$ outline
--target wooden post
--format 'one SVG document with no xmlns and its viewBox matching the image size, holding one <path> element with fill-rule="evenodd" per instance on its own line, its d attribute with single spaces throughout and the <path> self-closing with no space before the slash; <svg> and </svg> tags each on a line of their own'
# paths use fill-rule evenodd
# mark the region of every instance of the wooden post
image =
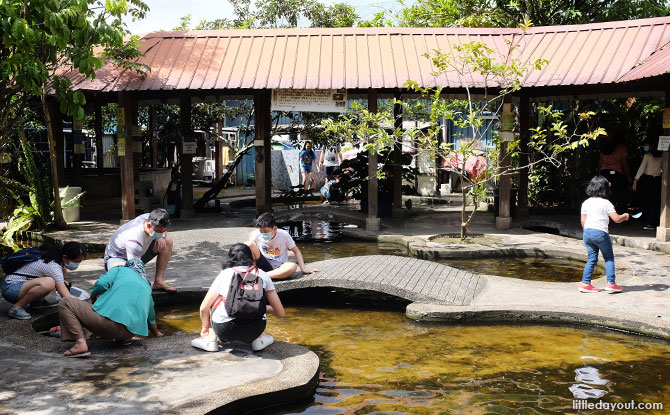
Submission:
<svg viewBox="0 0 670 415">
<path fill-rule="evenodd" d="M 380 219 L 378 216 L 378 180 L 377 176 L 378 162 L 378 156 L 377 152 L 369 151 L 368 178 L 368 216 L 366 219 L 366 230 L 371 231 L 380 231 Z M 378 98 L 377 91 L 369 88 L 368 93 L 368 110 L 372 113 L 376 113 L 378 109 Z"/>
<path fill-rule="evenodd" d="M 662 162 L 662 176 L 661 199 L 661 210 L 659 226 L 656 233 L 656 238 L 658 241 L 665 242 L 670 241 L 670 151 L 663 151 Z M 666 112 L 670 107 L 670 90 L 667 90 L 665 96 L 665 102 Z M 664 135 L 670 135 L 670 128 L 663 128 Z"/>
<path fill-rule="evenodd" d="M 96 146 L 96 168 L 98 176 L 103 176 L 104 172 L 104 159 L 103 136 L 102 104 L 99 102 L 95 102 L 95 112 L 94 127 Z"/>
<path fill-rule="evenodd" d="M 151 105 L 150 110 L 150 119 L 149 123 L 151 142 L 151 153 L 152 151 L 151 166 L 153 168 L 158 168 L 158 135 L 157 126 L 156 107 Z"/>
<path fill-rule="evenodd" d="M 255 148 L 255 171 L 256 193 L 256 211 L 257 215 L 272 211 L 271 196 L 271 126 L 272 122 L 271 115 L 271 90 L 257 90 L 254 94 L 255 132 L 254 146 Z"/>
<path fill-rule="evenodd" d="M 215 143 L 215 182 L 221 179 L 223 175 L 223 137 L 222 133 L 223 123 L 221 122 L 217 122 L 217 137 Z"/>
<path fill-rule="evenodd" d="M 504 120 L 505 114 L 511 114 L 511 103 L 508 102 L 503 104 L 503 111 L 501 115 L 501 133 L 500 147 L 499 172 L 501 175 L 499 181 L 499 211 L 496 220 L 496 229 L 501 230 L 511 229 L 512 218 L 510 214 L 511 210 L 510 202 L 511 188 L 511 178 L 507 171 L 511 165 L 511 158 L 508 152 L 508 142 L 504 141 L 502 136 L 504 133 L 508 134 L 512 134 L 511 127 L 506 128 Z"/>
<path fill-rule="evenodd" d="M 82 150 L 81 145 L 83 145 L 83 133 L 81 123 L 73 118 L 72 119 L 71 142 L 69 146 L 71 148 L 72 162 L 72 175 L 73 179 L 72 182 L 74 186 L 81 186 L 82 180 L 82 163 L 84 156 L 84 154 L 78 152 Z"/>
<path fill-rule="evenodd" d="M 117 132 L 117 145 L 120 162 L 121 182 L 122 222 L 132 220 L 135 216 L 135 204 L 134 171 L 132 127 L 133 123 L 132 117 L 133 115 L 134 97 L 128 92 L 123 91 L 119 93 L 119 104 L 117 116 L 124 116 L 120 123 Z"/>
<path fill-rule="evenodd" d="M 396 217 L 402 216 L 402 173 L 403 169 L 402 162 L 402 141 L 394 143 L 393 152 L 393 176 L 393 216 Z M 402 105 L 398 104 L 394 104 L 394 126 L 396 130 L 403 130 L 403 116 Z M 396 101 L 400 101 L 403 98 L 400 92 L 396 90 L 394 97 Z"/>
<path fill-rule="evenodd" d="M 528 146 L 530 141 L 530 101 L 528 96 L 520 96 L 519 116 L 520 138 L 520 143 L 519 166 L 528 166 L 529 160 Z M 529 167 L 525 167 L 520 170 L 519 178 L 518 201 L 517 215 L 521 217 L 527 217 L 529 213 L 528 206 Z"/>
<path fill-rule="evenodd" d="M 51 121 L 53 128 L 53 137 L 55 149 L 57 165 L 57 174 L 58 182 L 61 186 L 65 183 L 64 178 L 64 149 L 65 143 L 63 129 L 63 118 L 58 102 L 55 100 L 49 100 L 48 105 Z"/>
<path fill-rule="evenodd" d="M 180 149 L 181 155 L 181 160 L 180 164 L 181 168 L 182 188 L 182 203 L 181 216 L 184 218 L 190 218 L 194 216 L 193 201 L 193 182 L 192 178 L 193 168 L 193 164 L 192 160 L 193 154 L 190 150 L 195 148 L 195 143 L 193 137 L 191 114 L 192 103 L 191 102 L 191 97 L 186 91 L 180 95 L 180 121 L 182 141 L 182 145 Z M 189 147 L 189 151 L 185 153 L 185 147 Z"/>
</svg>

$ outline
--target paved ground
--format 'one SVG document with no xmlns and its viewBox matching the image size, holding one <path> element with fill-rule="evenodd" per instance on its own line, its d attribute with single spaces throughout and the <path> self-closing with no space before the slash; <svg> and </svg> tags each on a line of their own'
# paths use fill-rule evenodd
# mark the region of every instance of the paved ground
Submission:
<svg viewBox="0 0 670 415">
<path fill-rule="evenodd" d="M 186 404 L 184 400 L 196 394 L 204 378 L 194 382 L 187 394 L 181 389 L 211 363 L 225 373 L 246 373 L 246 378 L 217 379 L 215 385 L 233 397 L 247 396 L 237 388 L 266 384 L 266 391 L 285 389 L 289 383 L 277 381 L 277 374 L 290 377 L 295 369 L 306 379 L 309 371 L 296 362 L 301 352 L 285 350 L 281 344 L 252 362 L 234 353 L 203 354 L 191 349 L 186 338 L 148 339 L 131 348 L 132 356 L 102 347 L 99 356 L 89 361 L 69 361 L 59 356 L 66 347 L 55 340 L 40 338 L 23 322 L 6 321 L 7 302 L 0 301 L 0 358 L 3 369 L 0 380 L 5 387 L 0 394 L 0 413 L 37 413 L 80 413 L 98 408 L 94 402 L 104 402 L 110 413 L 151 413 Z M 581 294 L 576 291 L 578 281 L 571 283 L 534 282 L 454 271 L 449 267 L 415 259 L 388 257 L 363 257 L 353 260 L 329 260 L 313 264 L 323 269 L 323 273 L 310 276 L 295 275 L 294 279 L 277 284 L 279 291 L 309 286 L 329 285 L 343 287 L 364 283 L 375 289 L 421 302 L 408 306 L 408 314 L 416 318 L 438 318 L 451 315 L 461 320 L 465 314 L 494 316 L 531 314 L 572 313 L 591 325 L 618 319 L 625 323 L 621 328 L 654 328 L 642 331 L 670 336 L 670 316 L 667 305 L 670 299 L 670 257 L 667 253 L 616 245 L 617 281 L 625 287 L 622 294 Z M 495 231 L 491 214 L 479 211 L 469 231 L 491 236 L 493 241 L 482 245 L 444 245 L 429 240 L 435 234 L 458 233 L 460 222 L 457 205 L 447 204 L 413 208 L 414 213 L 403 220 L 384 220 L 380 235 L 358 231 L 358 236 L 402 243 L 414 254 L 427 259 L 483 255 L 488 256 L 522 252 L 528 255 L 564 255 L 585 258 L 585 251 L 580 239 L 528 231 L 518 227 L 508 232 Z M 176 219 L 170 230 L 176 247 L 166 275 L 166 281 L 181 289 L 206 289 L 219 271 L 225 250 L 234 243 L 246 240 L 254 214 L 253 209 L 232 209 L 225 207 L 224 213 L 199 215 L 196 219 Z M 100 213 L 101 221 L 76 224 L 70 230 L 50 235 L 59 239 L 87 241 L 93 249 L 103 247 L 117 225 L 113 215 Z M 75 285 L 88 289 L 103 271 L 102 258 L 85 260 L 69 277 Z M 626 228 L 613 225 L 612 233 L 626 241 L 647 242 L 649 248 L 659 248 L 633 224 Z M 541 223 L 559 223 L 564 231 L 575 228 L 576 217 L 539 218 Z M 359 281 L 362 268 L 369 280 Z M 153 273 L 153 264 L 148 265 L 149 276 Z M 584 318 L 589 315 L 598 316 L 596 320 Z M 315 364 L 308 357 L 306 367 Z M 594 285 L 603 286 L 602 278 Z"/>
</svg>

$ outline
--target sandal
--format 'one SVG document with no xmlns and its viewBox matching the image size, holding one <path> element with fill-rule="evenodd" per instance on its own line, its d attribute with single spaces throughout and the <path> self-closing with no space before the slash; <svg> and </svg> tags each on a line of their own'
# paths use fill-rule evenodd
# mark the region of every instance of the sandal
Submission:
<svg viewBox="0 0 670 415">
<path fill-rule="evenodd" d="M 64 354 L 65 357 L 72 358 L 80 358 L 87 357 L 91 356 L 91 353 L 89 351 L 81 353 L 73 353 L 69 348 Z M 66 354 L 69 352 L 71 354 Z"/>
</svg>

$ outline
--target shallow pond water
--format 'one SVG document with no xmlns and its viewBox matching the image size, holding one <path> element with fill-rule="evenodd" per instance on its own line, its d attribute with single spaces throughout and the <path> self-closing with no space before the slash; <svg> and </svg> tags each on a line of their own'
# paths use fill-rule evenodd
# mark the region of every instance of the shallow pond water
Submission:
<svg viewBox="0 0 670 415">
<path fill-rule="evenodd" d="M 285 319 L 269 318 L 267 332 L 279 340 L 305 345 L 316 353 L 321 361 L 320 383 L 313 402 L 271 413 L 286 414 L 562 414 L 581 412 L 573 409 L 573 400 L 590 398 L 588 402 L 659 402 L 670 408 L 670 346 L 666 343 L 642 337 L 611 332 L 557 326 L 509 325 L 454 326 L 414 322 L 398 312 L 304 307 L 298 308 L 288 307 Z M 195 306 L 161 311 L 158 326 L 167 333 L 177 330 L 196 333 L 201 329 Z M 627 414 L 667 414 L 662 410 L 618 411 Z M 587 413 L 603 414 L 612 412 L 594 410 Z"/>
</svg>

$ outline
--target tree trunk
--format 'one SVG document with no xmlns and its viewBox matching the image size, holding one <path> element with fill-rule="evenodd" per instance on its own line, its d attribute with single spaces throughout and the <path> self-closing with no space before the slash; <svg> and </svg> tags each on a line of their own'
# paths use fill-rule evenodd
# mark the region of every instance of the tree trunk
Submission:
<svg viewBox="0 0 670 415">
<path fill-rule="evenodd" d="M 50 155 L 51 177 L 51 182 L 54 199 L 54 228 L 63 229 L 67 226 L 64 220 L 62 212 L 57 171 L 57 163 L 56 152 L 54 142 L 54 136 L 51 115 L 48 108 L 47 101 L 46 84 L 43 86 L 41 100 L 47 128 L 48 146 Z"/>
<path fill-rule="evenodd" d="M 462 199 L 461 222 L 461 229 L 460 238 L 463 242 L 466 238 L 467 234 L 466 209 L 467 196 L 465 188 L 465 182 L 461 176 L 461 185 Z"/>
<path fill-rule="evenodd" d="M 213 184 L 211 189 L 206 192 L 202 197 L 193 204 L 193 208 L 196 210 L 204 209 L 208 202 L 215 199 L 223 188 L 243 158 L 253 146 L 253 141 L 242 148 L 235 158 L 233 163 L 229 170 L 224 174 L 220 180 Z"/>
</svg>

